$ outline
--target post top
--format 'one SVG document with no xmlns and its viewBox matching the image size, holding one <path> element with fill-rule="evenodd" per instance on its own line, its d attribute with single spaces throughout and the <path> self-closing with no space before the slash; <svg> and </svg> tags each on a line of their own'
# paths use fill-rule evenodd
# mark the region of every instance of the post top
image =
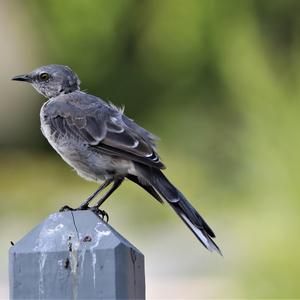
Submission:
<svg viewBox="0 0 300 300">
<path fill-rule="evenodd" d="M 90 249 L 94 250 L 101 249 L 110 249 L 115 248 L 121 245 L 132 248 L 136 251 L 140 253 L 135 247 L 109 225 L 98 216 L 89 210 L 84 211 L 73 211 L 59 212 L 52 214 L 27 234 L 13 246 L 10 248 L 10 252 L 18 253 L 41 252 L 45 252 L 72 251 L 71 247 L 75 250 L 81 250 Z"/>
</svg>

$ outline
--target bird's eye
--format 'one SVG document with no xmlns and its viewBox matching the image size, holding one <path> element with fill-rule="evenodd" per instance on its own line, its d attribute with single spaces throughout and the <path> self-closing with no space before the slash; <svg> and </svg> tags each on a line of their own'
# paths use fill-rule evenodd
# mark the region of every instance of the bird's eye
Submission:
<svg viewBox="0 0 300 300">
<path fill-rule="evenodd" d="M 40 74 L 40 79 L 43 81 L 47 81 L 50 77 L 50 75 L 48 73 L 44 72 Z"/>
</svg>

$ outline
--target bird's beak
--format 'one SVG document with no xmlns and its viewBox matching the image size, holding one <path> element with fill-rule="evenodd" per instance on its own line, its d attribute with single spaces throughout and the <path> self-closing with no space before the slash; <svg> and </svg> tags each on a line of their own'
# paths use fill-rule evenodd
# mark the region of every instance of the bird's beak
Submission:
<svg viewBox="0 0 300 300">
<path fill-rule="evenodd" d="M 27 75 L 29 74 L 26 74 L 22 75 L 18 75 L 12 78 L 12 80 L 19 81 L 31 82 L 32 80 L 31 76 Z"/>
</svg>

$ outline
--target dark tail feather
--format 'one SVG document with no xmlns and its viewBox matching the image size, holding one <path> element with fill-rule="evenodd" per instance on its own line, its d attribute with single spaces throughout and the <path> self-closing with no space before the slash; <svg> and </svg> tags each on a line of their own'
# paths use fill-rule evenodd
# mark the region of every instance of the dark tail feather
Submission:
<svg viewBox="0 0 300 300">
<path fill-rule="evenodd" d="M 213 231 L 201 216 L 188 201 L 181 192 L 176 189 L 169 181 L 160 170 L 156 169 L 147 169 L 143 168 L 143 173 L 153 187 L 161 196 L 167 200 L 167 201 L 177 214 L 189 228 L 203 245 L 210 251 L 215 251 L 222 255 L 222 254 L 219 248 L 212 239 L 216 236 Z M 146 170 L 147 174 L 145 174 Z"/>
<path fill-rule="evenodd" d="M 163 204 L 163 201 L 159 195 L 152 186 L 144 184 L 143 183 L 139 181 L 138 177 L 130 174 L 129 173 L 126 177 L 130 180 L 135 183 L 141 187 L 154 197 L 157 200 L 161 203 Z"/>
</svg>

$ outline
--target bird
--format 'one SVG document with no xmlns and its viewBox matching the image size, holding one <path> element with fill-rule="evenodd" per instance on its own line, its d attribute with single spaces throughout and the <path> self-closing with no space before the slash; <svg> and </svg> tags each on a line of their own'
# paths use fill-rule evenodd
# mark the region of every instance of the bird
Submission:
<svg viewBox="0 0 300 300">
<path fill-rule="evenodd" d="M 175 212 L 196 237 L 209 251 L 218 253 L 222 255 L 221 251 L 214 241 L 215 234 L 203 218 L 180 191 L 169 181 L 162 171 L 165 167 L 156 150 L 156 143 L 157 137 L 139 125 L 124 114 L 124 108 L 120 108 L 93 95 L 86 93 L 80 89 L 80 80 L 76 73 L 68 66 L 55 64 L 38 67 L 29 73 L 13 77 L 12 80 L 30 83 L 35 89 L 47 99 L 42 106 L 40 112 L 41 131 L 51 145 L 67 164 L 71 166 L 80 176 L 87 180 L 96 182 L 100 185 L 97 190 L 86 199 L 76 210 L 83 210 L 90 209 L 100 214 L 108 215 L 99 208 L 104 202 L 123 182 L 126 178 L 138 185 L 150 194 L 160 203 L 167 202 Z M 109 186 L 110 187 L 93 207 L 89 203 L 102 191 Z M 72 208 L 65 206 L 62 210 Z"/>
</svg>

